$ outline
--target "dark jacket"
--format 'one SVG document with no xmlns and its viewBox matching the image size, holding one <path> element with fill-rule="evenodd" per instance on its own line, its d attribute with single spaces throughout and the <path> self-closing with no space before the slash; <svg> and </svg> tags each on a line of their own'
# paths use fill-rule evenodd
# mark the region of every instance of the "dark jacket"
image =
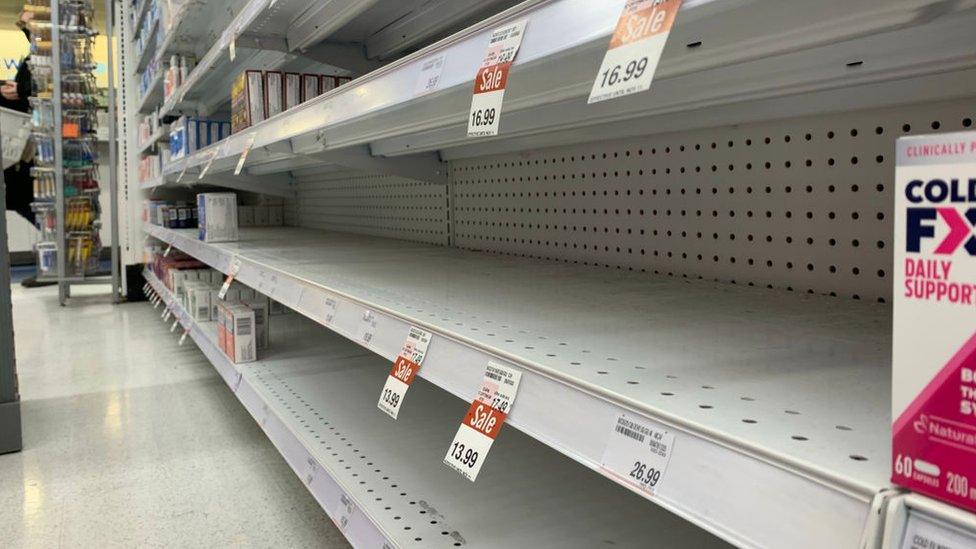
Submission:
<svg viewBox="0 0 976 549">
<path fill-rule="evenodd" d="M 29 66 L 29 55 L 23 59 L 18 68 L 15 78 L 19 98 L 13 102 L 0 96 L 0 106 L 25 113 L 30 111 L 29 97 L 33 94 L 32 85 L 32 79 Z M 23 31 L 29 42 L 31 37 L 30 32 L 24 27 Z"/>
</svg>

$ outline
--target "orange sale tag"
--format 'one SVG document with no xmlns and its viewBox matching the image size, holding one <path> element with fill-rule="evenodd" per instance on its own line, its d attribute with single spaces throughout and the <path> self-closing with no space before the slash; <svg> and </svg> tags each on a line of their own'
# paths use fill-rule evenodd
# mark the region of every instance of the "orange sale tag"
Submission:
<svg viewBox="0 0 976 549">
<path fill-rule="evenodd" d="M 605 56 L 592 87 L 588 102 L 590 104 L 645 91 L 650 88 L 657 66 L 683 0 L 628 0 L 616 27 Z"/>
<path fill-rule="evenodd" d="M 522 20 L 495 30 L 490 34 L 489 45 L 475 79 L 474 87 L 468 125 L 468 136 L 473 137 L 494 135 L 498 134 L 501 109 L 510 69 L 521 43 L 527 20 Z"/>
<path fill-rule="evenodd" d="M 407 390 L 415 378 L 425 357 L 431 337 L 430 333 L 415 327 L 411 327 L 403 346 L 393 365 L 382 391 L 378 403 L 378 408 L 396 420 Z"/>
<path fill-rule="evenodd" d="M 487 454 L 512 408 L 521 378 L 521 372 L 509 367 L 489 362 L 481 388 L 468 410 L 452 442 L 444 459 L 444 463 L 472 482 L 476 480 Z"/>
</svg>

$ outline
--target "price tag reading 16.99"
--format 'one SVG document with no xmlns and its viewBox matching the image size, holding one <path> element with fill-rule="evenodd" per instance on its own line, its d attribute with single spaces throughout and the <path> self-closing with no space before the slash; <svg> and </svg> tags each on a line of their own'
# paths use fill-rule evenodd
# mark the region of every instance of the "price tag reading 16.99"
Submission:
<svg viewBox="0 0 976 549">
<path fill-rule="evenodd" d="M 495 30 L 490 35 L 488 48 L 476 76 L 468 123 L 468 137 L 498 135 L 499 119 L 509 72 L 520 45 L 527 20 L 522 20 Z"/>
<path fill-rule="evenodd" d="M 628 0 L 611 40 L 609 47 L 594 82 L 588 101 L 590 104 L 649 90 L 659 61 L 682 0 Z"/>
</svg>

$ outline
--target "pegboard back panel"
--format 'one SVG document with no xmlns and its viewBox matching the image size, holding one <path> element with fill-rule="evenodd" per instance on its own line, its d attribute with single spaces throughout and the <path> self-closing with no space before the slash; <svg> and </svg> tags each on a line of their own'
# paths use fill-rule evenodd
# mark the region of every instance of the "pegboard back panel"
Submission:
<svg viewBox="0 0 976 549">
<path fill-rule="evenodd" d="M 852 112 L 563 147 L 452 162 L 456 246 L 463 248 L 661 274 L 852 298 L 889 301 L 891 292 L 894 141 L 902 135 L 955 131 L 972 127 L 974 109 L 972 99 L 888 109 Z"/>
<path fill-rule="evenodd" d="M 449 244 L 448 211 L 448 187 L 400 177 L 352 172 L 336 172 L 312 176 L 304 176 L 298 179 L 297 226 L 363 234 L 442 245 Z"/>
</svg>

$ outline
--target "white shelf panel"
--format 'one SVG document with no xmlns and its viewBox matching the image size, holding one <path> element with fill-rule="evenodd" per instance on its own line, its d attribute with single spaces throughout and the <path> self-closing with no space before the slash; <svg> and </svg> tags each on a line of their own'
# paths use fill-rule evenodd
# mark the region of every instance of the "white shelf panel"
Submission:
<svg viewBox="0 0 976 549">
<path fill-rule="evenodd" d="M 163 95 L 163 88 L 162 84 L 164 71 L 160 70 L 139 102 L 138 113 L 147 114 L 153 111 L 161 102 Z"/>
<path fill-rule="evenodd" d="M 149 5 L 152 3 L 152 0 L 144 0 L 137 6 L 137 14 L 132 28 L 133 30 L 132 35 L 137 38 L 141 30 L 144 19 L 148 12 Z"/>
<path fill-rule="evenodd" d="M 167 141 L 169 137 L 169 133 L 160 128 L 149 137 L 146 142 L 140 145 L 138 149 L 138 154 L 147 154 L 152 146 L 161 141 Z"/>
<path fill-rule="evenodd" d="M 499 435 L 477 485 L 461 479 L 440 461 L 468 404 L 420 380 L 411 389 L 411 403 L 395 423 L 376 408 L 376 400 L 390 367 L 386 362 L 296 315 L 271 317 L 272 343 L 259 362 L 234 367 L 217 348 L 213 323 L 192 323 L 191 336 L 325 510 L 354 546 L 395 547 L 595 546 L 605 544 L 628 547 L 645 545 L 649 539 L 666 546 L 716 548 L 728 546 L 723 542 L 602 479 L 513 429 Z M 159 294 L 172 298 L 150 272 L 146 276 Z"/>
<path fill-rule="evenodd" d="M 144 43 L 145 46 L 142 51 L 138 53 L 136 69 L 136 73 L 142 73 L 146 68 L 152 58 L 155 54 L 156 50 L 155 46 L 156 36 L 159 31 L 160 23 L 158 19 L 151 26 L 147 40 Z"/>
<path fill-rule="evenodd" d="M 854 547 L 864 533 L 874 496 L 889 485 L 890 309 L 884 305 L 656 277 L 517 258 L 502 257 L 391 240 L 297 229 L 243 229 L 239 243 L 206 244 L 196 240 L 196 231 L 145 226 L 146 231 L 226 273 L 234 256 L 243 260 L 238 279 L 352 340 L 359 339 L 364 309 L 375 312 L 378 328 L 367 348 L 392 361 L 412 324 L 435 333 L 421 376 L 461 398 L 471 398 L 488 359 L 505 361 L 524 371 L 519 400 L 509 420 L 522 431 L 612 479 L 600 466 L 615 414 L 627 410 L 677 434 L 670 468 L 653 501 L 735 544 L 747 546 Z M 326 299 L 339 303 L 332 322 L 327 322 Z"/>
<path fill-rule="evenodd" d="M 367 75 L 343 87 L 255 126 L 257 147 L 285 142 L 294 154 L 311 154 L 369 143 L 376 155 L 389 156 L 444 149 L 448 158 L 491 153 L 515 139 L 528 139 L 535 146 L 614 136 L 637 135 L 727 123 L 828 112 L 950 97 L 950 90 L 976 86 L 976 63 L 964 31 L 976 22 L 976 7 L 963 2 L 936 16 L 927 16 L 935 0 L 819 2 L 785 1 L 701 0 L 685 2 L 664 54 L 651 92 L 589 106 L 584 102 L 624 1 L 552 0 L 525 3 Z M 491 30 L 507 21 L 528 19 L 525 38 L 509 79 L 499 138 L 472 140 L 465 138 L 471 83 Z M 446 60 L 439 91 L 418 98 L 414 92 L 423 62 L 441 54 Z M 247 137 L 233 135 L 221 155 L 239 156 Z"/>
</svg>

